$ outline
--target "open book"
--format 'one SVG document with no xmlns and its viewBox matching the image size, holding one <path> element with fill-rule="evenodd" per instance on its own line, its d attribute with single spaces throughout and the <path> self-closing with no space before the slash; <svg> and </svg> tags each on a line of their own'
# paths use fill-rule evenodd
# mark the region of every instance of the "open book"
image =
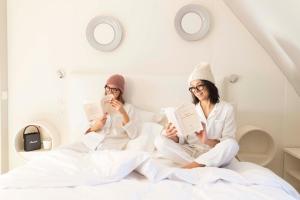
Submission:
<svg viewBox="0 0 300 200">
<path fill-rule="evenodd" d="M 195 107 L 193 104 L 185 104 L 181 106 L 176 108 L 172 107 L 165 108 L 163 109 L 169 122 L 171 122 L 176 128 L 178 132 L 176 133 L 180 136 L 186 136 L 194 133 L 203 130 L 203 126 L 202 126 L 200 117 L 199 116 L 196 112 Z"/>
<path fill-rule="evenodd" d="M 103 113 L 112 113 L 114 110 L 109 102 L 113 97 L 113 95 L 106 95 L 99 101 L 95 101 L 85 102 L 83 106 L 84 110 L 84 111 L 89 122 L 91 122 L 100 118 L 105 114 Z"/>
</svg>

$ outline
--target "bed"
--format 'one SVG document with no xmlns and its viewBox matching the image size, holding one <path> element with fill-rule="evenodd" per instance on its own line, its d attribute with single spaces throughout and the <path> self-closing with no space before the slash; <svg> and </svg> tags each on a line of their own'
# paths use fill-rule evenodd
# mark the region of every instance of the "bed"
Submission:
<svg viewBox="0 0 300 200">
<path fill-rule="evenodd" d="M 212 167 L 200 168 L 189 170 L 173 167 L 156 160 L 148 152 L 114 151 L 102 151 L 90 153 L 80 153 L 69 149 L 63 148 L 52 152 L 47 155 L 43 155 L 31 161 L 24 166 L 16 169 L 0 177 L 0 198 L 13 200 L 18 199 L 26 200 L 43 199 L 123 199 L 199 199 L 203 200 L 214 199 L 233 199 L 262 200 L 268 199 L 277 200 L 293 200 L 300 199 L 298 193 L 286 182 L 267 169 L 251 163 L 234 161 L 229 165 L 224 168 L 216 168 Z"/>
<path fill-rule="evenodd" d="M 153 146 L 149 146 L 150 140 L 146 138 L 148 142 L 147 151 L 143 148 L 131 149 L 124 151 L 114 151 L 110 150 L 93 152 L 83 152 L 82 143 L 77 139 L 82 137 L 81 126 L 84 116 L 82 109 L 82 101 L 98 99 L 98 95 L 103 94 L 103 86 L 107 75 L 91 73 L 79 74 L 73 73 L 69 78 L 66 96 L 68 104 L 69 131 L 70 145 L 63 146 L 54 151 L 36 157 L 25 165 L 0 176 L 0 198 L 13 200 L 18 199 L 29 200 L 42 199 L 109 199 L 196 199 L 202 200 L 215 199 L 228 199 L 263 200 L 267 199 L 278 200 L 295 200 L 300 199 L 298 192 L 286 182 L 269 170 L 255 164 L 234 160 L 227 166 L 223 168 L 206 167 L 189 170 L 179 168 L 175 164 L 160 158 L 153 150 Z M 189 99 L 185 77 L 168 77 L 166 82 L 166 77 L 152 76 L 127 76 L 129 92 L 126 98 L 135 105 L 142 108 L 140 114 L 144 121 L 140 132 L 152 135 L 152 141 L 159 129 L 154 127 L 155 122 L 151 111 L 159 112 L 159 108 L 172 105 L 177 105 Z M 145 139 L 137 138 L 140 145 Z M 176 90 L 169 90 L 169 88 L 176 88 Z M 142 91 L 144 95 L 137 95 Z"/>
</svg>

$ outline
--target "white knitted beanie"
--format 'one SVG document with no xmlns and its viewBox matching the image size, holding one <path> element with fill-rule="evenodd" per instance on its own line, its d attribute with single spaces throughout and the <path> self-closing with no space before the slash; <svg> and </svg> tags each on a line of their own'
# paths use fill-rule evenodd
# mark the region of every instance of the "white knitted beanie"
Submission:
<svg viewBox="0 0 300 200">
<path fill-rule="evenodd" d="M 205 80 L 209 81 L 213 83 L 215 83 L 214 77 L 211 70 L 210 65 L 207 63 L 200 63 L 200 65 L 196 67 L 190 75 L 188 79 L 188 84 L 189 86 L 191 82 L 195 80 Z"/>
</svg>

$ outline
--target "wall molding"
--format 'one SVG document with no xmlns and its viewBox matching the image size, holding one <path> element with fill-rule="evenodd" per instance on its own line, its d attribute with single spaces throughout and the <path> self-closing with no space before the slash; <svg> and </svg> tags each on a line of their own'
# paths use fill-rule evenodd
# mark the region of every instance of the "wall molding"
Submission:
<svg viewBox="0 0 300 200">
<path fill-rule="evenodd" d="M 1 115 L 0 130 L 0 173 L 4 173 L 4 172 L 8 171 L 8 106 L 7 99 L 8 83 L 7 52 L 7 0 L 0 0 L 0 77 L 0 89 L 1 93 L 0 94 L 1 99 L 0 110 Z"/>
</svg>

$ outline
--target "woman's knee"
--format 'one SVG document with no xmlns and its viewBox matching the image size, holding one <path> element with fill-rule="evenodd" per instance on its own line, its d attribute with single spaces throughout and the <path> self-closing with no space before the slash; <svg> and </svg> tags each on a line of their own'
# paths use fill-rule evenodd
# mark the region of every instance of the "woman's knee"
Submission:
<svg viewBox="0 0 300 200">
<path fill-rule="evenodd" d="M 227 147 L 225 148 L 229 148 L 232 152 L 236 152 L 236 154 L 239 150 L 239 146 L 238 142 L 234 139 L 228 138 L 230 139 L 227 139 L 221 142 L 222 144 L 223 145 Z"/>
<path fill-rule="evenodd" d="M 168 148 L 173 148 L 177 145 L 179 145 L 172 140 L 166 137 L 166 136 L 161 135 L 157 137 L 156 138 L 154 142 L 155 147 L 159 150 L 162 150 Z"/>
</svg>

